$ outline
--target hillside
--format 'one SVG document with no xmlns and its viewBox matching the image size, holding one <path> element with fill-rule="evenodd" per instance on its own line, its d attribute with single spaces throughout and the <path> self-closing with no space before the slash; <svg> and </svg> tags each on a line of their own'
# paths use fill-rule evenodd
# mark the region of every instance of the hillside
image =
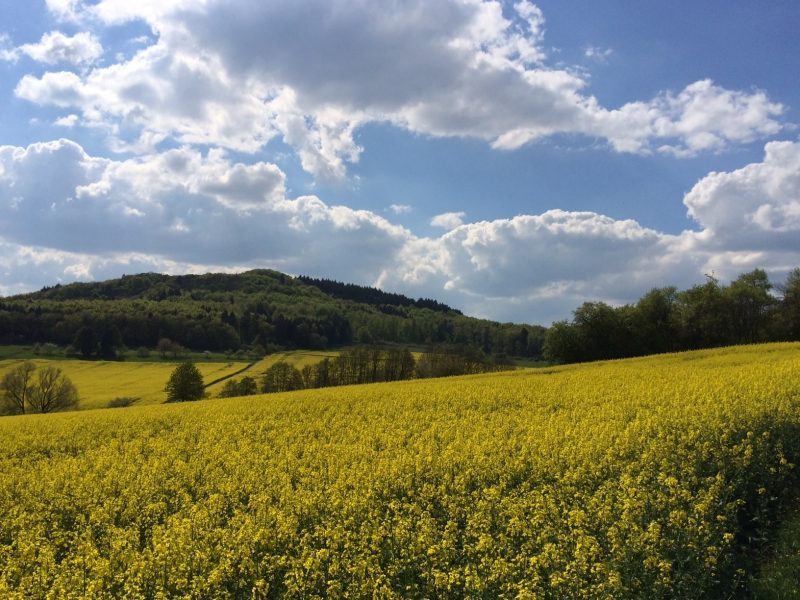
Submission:
<svg viewBox="0 0 800 600">
<path fill-rule="evenodd" d="M 7 597 L 359 597 L 730 598 L 746 591 L 761 547 L 753 542 L 771 536 L 777 519 L 797 488 L 800 453 L 800 344 L 754 346 L 479 376 L 338 388 L 226 400 L 0 419 L 0 595 Z"/>
<path fill-rule="evenodd" d="M 163 338 L 195 351 L 234 351 L 242 348 L 257 349 L 259 353 L 298 348 L 315 349 L 334 348 L 353 343 L 449 344 L 478 349 L 486 354 L 539 357 L 545 332 L 543 327 L 504 324 L 468 317 L 445 305 L 430 299 L 413 299 L 371 288 L 308 278 L 295 278 L 275 271 L 255 270 L 243 273 L 171 276 L 151 273 L 132 275 L 102 282 L 59 285 L 33 293 L 0 299 L 0 344 L 52 343 L 61 346 L 71 345 L 86 357 L 114 358 L 116 347 L 154 348 Z"/>
</svg>

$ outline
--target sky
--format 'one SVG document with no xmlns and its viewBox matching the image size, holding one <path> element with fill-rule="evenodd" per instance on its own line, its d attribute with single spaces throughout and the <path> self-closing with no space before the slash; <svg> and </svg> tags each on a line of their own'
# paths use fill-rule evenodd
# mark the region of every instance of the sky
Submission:
<svg viewBox="0 0 800 600">
<path fill-rule="evenodd" d="M 633 302 L 653 287 L 701 284 L 708 273 L 726 283 L 746 271 L 763 267 L 777 284 L 800 263 L 800 40 L 800 4 L 793 0 L 628 1 L 360 0 L 29 0 L 0 0 L 0 295 L 13 295 L 61 282 L 101 280 L 144 271 L 171 273 L 235 272 L 259 267 L 368 285 L 411 296 L 436 298 L 477 317 L 545 325 L 566 318 L 584 301 Z"/>
</svg>

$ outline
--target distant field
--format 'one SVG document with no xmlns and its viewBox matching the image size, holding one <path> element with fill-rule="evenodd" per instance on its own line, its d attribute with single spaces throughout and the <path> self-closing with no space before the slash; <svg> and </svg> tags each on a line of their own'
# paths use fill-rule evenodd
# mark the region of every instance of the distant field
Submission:
<svg viewBox="0 0 800 600">
<path fill-rule="evenodd" d="M 338 350 L 325 351 L 307 350 L 296 350 L 272 354 L 258 361 L 246 371 L 235 377 L 235 379 L 240 379 L 245 376 L 250 376 L 259 381 L 262 374 L 271 366 L 280 361 L 286 362 L 300 369 L 307 364 L 312 365 L 321 361 L 325 358 L 333 358 L 339 354 Z M 210 386 L 206 390 L 212 397 L 218 395 L 225 382 L 220 382 Z M 206 377 L 207 382 L 212 380 Z"/>
<path fill-rule="evenodd" d="M 76 385 L 80 398 L 79 409 L 105 408 L 110 400 L 119 397 L 134 397 L 138 406 L 166 401 L 165 385 L 172 371 L 180 361 L 139 362 L 134 360 L 118 361 L 87 361 L 72 359 L 48 359 L 36 358 L 31 361 L 38 365 L 51 365 L 59 367 Z M 264 371 L 278 361 L 286 361 L 300 369 L 307 364 L 315 364 L 325 358 L 335 357 L 339 351 L 304 351 L 300 350 L 274 354 L 266 357 L 234 378 L 239 379 L 247 374 L 259 380 Z M 218 379 L 228 377 L 247 367 L 248 363 L 231 361 L 219 362 L 200 359 L 194 361 L 203 375 L 204 382 L 208 384 Z M 24 359 L 0 359 L 0 377 Z M 216 396 L 222 388 L 224 381 L 208 386 L 206 391 L 211 396 Z"/>
<path fill-rule="evenodd" d="M 334 388 L 226 400 L 0 418 L 0 598 L 151 597 L 609 598 L 731 598 L 745 593 L 762 547 L 752 544 L 770 535 L 784 501 L 796 498 L 800 452 L 800 344 L 773 344 L 465 377 Z"/>
<path fill-rule="evenodd" d="M 77 388 L 80 400 L 78 409 L 105 408 L 110 400 L 119 397 L 130 397 L 137 398 L 136 405 L 160 403 L 166 401 L 165 385 L 178 362 L 134 362 L 62 360 L 33 359 L 34 364 L 58 366 L 70 378 Z M 244 362 L 212 362 L 196 361 L 197 365 L 207 382 L 234 373 L 246 366 Z M 22 361 L 18 360 L 0 360 L 0 378 L 6 372 Z"/>
</svg>

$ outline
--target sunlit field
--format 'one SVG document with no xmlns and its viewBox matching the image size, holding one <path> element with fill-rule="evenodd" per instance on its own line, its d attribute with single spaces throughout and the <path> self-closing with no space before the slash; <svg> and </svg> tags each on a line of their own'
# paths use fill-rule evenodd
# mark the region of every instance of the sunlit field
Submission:
<svg viewBox="0 0 800 600">
<path fill-rule="evenodd" d="M 753 545 L 770 533 L 781 504 L 795 488 L 800 439 L 800 344 L 772 344 L 600 363 L 444 379 L 333 388 L 223 400 L 0 419 L 0 597 L 257 598 L 276 597 L 675 598 L 728 597 L 746 585 Z M 79 371 L 70 372 L 81 390 Z"/>
<path fill-rule="evenodd" d="M 32 361 L 38 366 L 54 366 L 60 368 L 76 386 L 79 396 L 78 409 L 105 408 L 112 399 L 122 397 L 134 398 L 137 405 L 161 403 L 166 400 L 165 386 L 171 373 L 180 362 L 137 362 L 57 360 L 36 359 Z M 237 372 L 246 367 L 248 363 L 236 362 L 209 362 L 197 361 L 197 365 L 203 375 L 204 381 L 209 382 Z M 0 376 L 22 362 L 21 360 L 1 360 L 0 365 Z"/>
</svg>

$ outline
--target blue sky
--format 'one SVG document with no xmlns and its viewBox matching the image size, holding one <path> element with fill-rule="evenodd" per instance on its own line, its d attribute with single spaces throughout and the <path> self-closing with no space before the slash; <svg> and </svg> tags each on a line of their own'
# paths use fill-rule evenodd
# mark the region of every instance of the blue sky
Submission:
<svg viewBox="0 0 800 600">
<path fill-rule="evenodd" d="M 754 268 L 766 268 L 776 282 L 800 264 L 800 157 L 797 67 L 800 51 L 796 30 L 800 9 L 795 1 L 761 3 L 713 0 L 693 2 L 413 0 L 389 4 L 330 0 L 252 2 L 241 0 L 49 0 L 0 4 L 0 294 L 12 294 L 59 282 L 100 279 L 138 271 L 183 272 L 236 271 L 260 266 L 372 285 L 412 295 L 434 297 L 481 317 L 546 324 L 569 315 L 584 300 L 630 303 L 655 285 L 692 286 L 710 272 L 724 280 Z"/>
</svg>

